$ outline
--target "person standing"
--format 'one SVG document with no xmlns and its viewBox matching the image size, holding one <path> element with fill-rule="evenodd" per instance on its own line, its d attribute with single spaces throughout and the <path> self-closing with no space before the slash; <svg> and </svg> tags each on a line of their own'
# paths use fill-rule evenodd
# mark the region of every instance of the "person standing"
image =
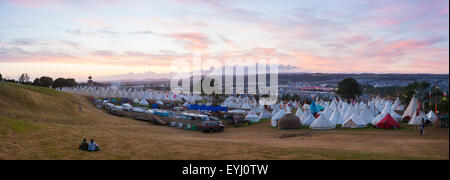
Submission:
<svg viewBox="0 0 450 180">
<path fill-rule="evenodd" d="M 422 118 L 420 126 L 419 124 L 420 135 L 424 135 L 425 133 L 425 129 L 424 131 L 425 126 L 425 122 L 423 118 Z"/>
</svg>

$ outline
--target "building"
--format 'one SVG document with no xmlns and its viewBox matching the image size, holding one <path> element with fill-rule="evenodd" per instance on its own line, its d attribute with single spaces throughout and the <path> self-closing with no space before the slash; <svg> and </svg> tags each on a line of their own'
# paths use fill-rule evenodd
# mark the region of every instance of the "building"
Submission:
<svg viewBox="0 0 450 180">
<path fill-rule="evenodd" d="M 92 80 L 92 76 L 89 76 L 88 78 L 89 80 L 87 82 L 88 86 L 94 86 L 94 81 Z"/>
</svg>

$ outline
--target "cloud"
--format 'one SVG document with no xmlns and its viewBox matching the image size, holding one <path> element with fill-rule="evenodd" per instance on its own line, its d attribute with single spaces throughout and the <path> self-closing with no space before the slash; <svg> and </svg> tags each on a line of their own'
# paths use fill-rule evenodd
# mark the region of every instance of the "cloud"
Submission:
<svg viewBox="0 0 450 180">
<path fill-rule="evenodd" d="M 187 33 L 176 33 L 168 34 L 165 36 L 173 38 L 177 41 L 183 43 L 186 49 L 193 50 L 204 50 L 208 48 L 208 47 L 211 43 L 211 41 L 208 36 L 201 33 L 198 33 L 191 32 Z"/>
<path fill-rule="evenodd" d="M 137 31 L 133 32 L 130 32 L 127 34 L 132 35 L 147 34 L 154 34 L 154 32 L 150 31 Z"/>
<path fill-rule="evenodd" d="M 28 46 L 39 45 L 43 44 L 43 43 L 33 39 L 11 39 L 10 43 L 11 45 L 20 46 Z"/>
<path fill-rule="evenodd" d="M 151 71 L 147 71 L 149 72 L 140 73 L 136 73 L 130 72 L 126 74 L 120 74 L 108 76 L 104 76 L 96 77 L 96 81 L 112 81 L 131 80 L 148 80 L 163 79 L 167 79 L 172 77 L 176 74 L 172 72 L 168 73 L 158 73 Z"/>
</svg>

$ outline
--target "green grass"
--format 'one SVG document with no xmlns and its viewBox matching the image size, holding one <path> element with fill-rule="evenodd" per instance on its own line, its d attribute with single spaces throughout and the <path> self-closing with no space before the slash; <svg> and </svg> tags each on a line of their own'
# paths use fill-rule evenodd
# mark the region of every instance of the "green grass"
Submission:
<svg viewBox="0 0 450 180">
<path fill-rule="evenodd" d="M 4 84 L 15 87 L 19 89 L 24 89 L 32 91 L 43 94 L 51 96 L 55 96 L 55 97 L 60 95 L 63 94 L 53 89 L 46 87 L 33 86 L 20 84 L 16 83 L 8 83 L 10 82 Z"/>
<path fill-rule="evenodd" d="M 20 119 L 8 118 L 0 118 L 0 123 L 2 127 L 0 130 L 0 134 L 6 134 L 7 127 L 8 128 L 10 128 L 13 132 L 18 133 L 26 133 L 31 131 L 35 131 L 40 129 L 40 127 L 36 125 L 31 122 L 24 120 Z"/>
</svg>

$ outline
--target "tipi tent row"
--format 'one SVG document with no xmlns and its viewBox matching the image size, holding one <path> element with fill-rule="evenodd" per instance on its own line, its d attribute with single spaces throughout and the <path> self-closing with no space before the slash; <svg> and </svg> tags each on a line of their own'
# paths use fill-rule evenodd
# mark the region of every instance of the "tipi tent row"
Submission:
<svg viewBox="0 0 450 180">
<path fill-rule="evenodd" d="M 321 100 L 317 103 L 313 100 L 311 104 L 306 104 L 302 106 L 298 106 L 295 114 L 299 119 L 303 126 L 308 126 L 312 129 L 332 129 L 336 127 L 336 125 L 341 125 L 345 128 L 359 128 L 367 126 L 369 124 L 382 128 L 395 128 L 399 126 L 398 123 L 402 118 L 396 111 L 403 109 L 400 101 L 398 98 L 393 102 L 379 98 L 375 98 L 371 99 L 366 102 L 349 103 L 342 100 L 338 101 L 334 98 L 331 102 L 325 102 Z M 281 119 L 284 114 L 288 113 L 283 110 L 279 110 L 275 107 L 272 113 L 272 126 L 276 126 L 279 119 Z M 391 124 L 388 127 L 385 123 Z"/>
<path fill-rule="evenodd" d="M 428 121 L 432 123 L 435 123 L 437 119 L 437 118 L 434 112 L 430 110 L 428 114 L 426 114 L 420 107 L 417 99 L 414 95 L 408 106 L 404 112 L 402 116 L 402 118 L 404 121 L 408 121 L 408 124 L 411 125 L 420 125 L 426 123 L 426 121 Z"/>
<path fill-rule="evenodd" d="M 82 95 L 86 95 L 93 96 L 99 98 L 126 98 L 135 100 L 137 99 L 140 103 L 140 100 L 146 99 L 151 100 L 172 100 L 179 101 L 184 100 L 190 103 L 195 103 L 195 101 L 203 100 L 201 96 L 194 94 L 195 95 L 179 94 L 174 94 L 170 92 L 161 92 L 149 90 L 142 90 L 138 88 L 119 89 L 110 87 L 94 87 L 80 86 L 78 87 L 67 87 L 57 88 L 57 90 L 65 92 L 73 93 Z"/>
</svg>

